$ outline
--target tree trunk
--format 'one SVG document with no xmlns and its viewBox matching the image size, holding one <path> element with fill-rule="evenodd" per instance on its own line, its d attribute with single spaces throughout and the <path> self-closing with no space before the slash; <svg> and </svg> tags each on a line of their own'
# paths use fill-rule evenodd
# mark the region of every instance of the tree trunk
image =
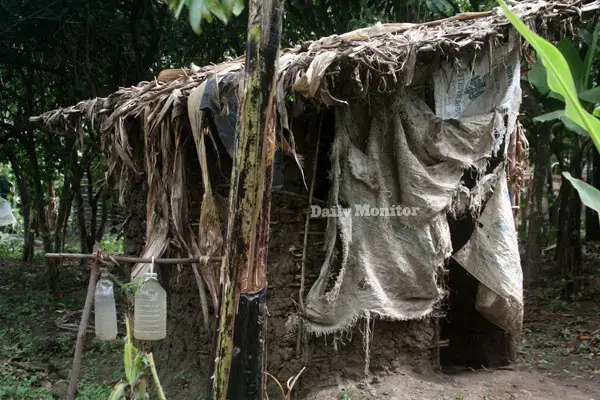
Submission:
<svg viewBox="0 0 600 400">
<path fill-rule="evenodd" d="M 16 179 L 16 185 L 21 201 L 21 210 L 23 218 L 24 242 L 22 259 L 24 263 L 32 260 L 33 256 L 33 235 L 31 231 L 31 217 L 30 219 L 31 209 L 29 189 L 26 178 L 21 170 L 17 157 L 10 145 L 5 145 L 5 149 L 7 154 Z"/>
<path fill-rule="evenodd" d="M 33 181 L 34 193 L 33 197 L 35 209 L 37 216 L 37 223 L 40 230 L 43 244 L 43 248 L 45 253 L 53 252 L 52 236 L 48 227 L 45 208 L 45 199 L 35 144 L 33 133 L 29 131 L 25 131 L 18 136 L 27 154 L 30 164 Z M 46 260 L 47 278 L 49 288 L 55 292 L 59 291 L 59 270 L 55 261 L 51 260 Z"/>
<path fill-rule="evenodd" d="M 75 197 L 77 209 L 77 222 L 79 231 L 81 252 L 85 254 L 92 252 L 92 247 L 89 247 L 89 237 L 87 233 L 86 220 L 85 209 L 84 204 L 83 197 L 81 193 L 81 185 L 79 180 L 74 186 L 73 190 Z"/>
<path fill-rule="evenodd" d="M 563 175 L 559 194 L 558 231 L 556 256 L 557 264 L 557 269 L 560 274 L 564 276 L 571 275 L 579 271 L 581 263 L 581 201 L 568 180 Z M 570 170 L 571 175 L 576 178 L 581 178 L 581 148 L 579 138 L 575 134 L 574 139 Z"/>
<path fill-rule="evenodd" d="M 65 146 L 65 150 L 69 152 L 66 162 L 63 166 L 64 170 L 64 181 L 58 208 L 58 215 L 56 221 L 54 236 L 54 251 L 58 253 L 62 252 L 64 248 L 67 225 L 75 194 L 75 188 L 79 186 L 82 175 L 81 165 L 77 160 L 78 155 L 75 146 L 75 138 L 69 138 Z"/>
<path fill-rule="evenodd" d="M 262 399 L 264 392 L 264 350 L 266 315 L 266 263 L 270 216 L 271 192 L 275 143 L 274 103 L 283 7 L 282 0 L 250 0 L 249 21 L 245 68 L 244 90 L 241 95 L 236 132 L 236 148 L 231 180 L 227 235 L 224 258 L 221 270 L 220 301 L 212 393 L 212 400 L 239 399 Z M 232 356 L 235 345 L 237 354 Z"/>
<path fill-rule="evenodd" d="M 549 237 L 551 240 L 554 230 L 557 225 L 558 218 L 557 213 L 559 201 L 558 196 L 555 196 L 554 192 L 553 179 L 553 172 L 550 161 L 547 166 L 548 171 L 547 176 L 547 183 L 548 205 Z"/>
<path fill-rule="evenodd" d="M 87 187 L 88 195 L 88 202 L 90 206 L 91 213 L 90 220 L 90 225 L 89 234 L 87 240 L 88 244 L 88 248 L 92 248 L 95 241 L 95 236 L 97 228 L 97 221 L 98 201 L 101 190 L 100 188 L 95 196 L 93 192 L 93 178 L 91 170 L 91 164 L 87 166 L 86 173 L 88 183 Z"/>
<path fill-rule="evenodd" d="M 108 219 L 109 207 L 110 193 L 106 186 L 101 188 L 98 194 L 102 203 L 101 208 L 101 215 L 99 223 L 97 229 L 95 233 L 95 241 L 100 242 L 104 234 L 104 233 Z"/>
<path fill-rule="evenodd" d="M 568 180 L 563 175 L 557 201 L 558 205 L 557 239 L 556 258 L 557 273 L 561 273 L 566 269 L 570 263 L 569 248 L 570 248 L 569 221 L 569 209 L 568 211 L 569 198 L 572 194 L 572 188 Z"/>
<path fill-rule="evenodd" d="M 526 283 L 529 283 L 537 277 L 539 270 L 539 264 L 541 257 L 541 247 L 542 249 L 541 236 L 542 228 L 544 221 L 543 196 L 546 183 L 546 175 L 548 171 L 548 165 L 551 153 L 550 148 L 550 136 L 551 132 L 550 127 L 544 124 L 540 128 L 538 135 L 534 165 L 533 184 L 529 186 L 532 188 L 529 198 L 528 223 L 528 237 L 526 247 L 524 278 Z"/>
<path fill-rule="evenodd" d="M 597 212 L 588 207 L 586 209 L 586 241 L 600 241 L 600 220 Z M 595 148 L 592 149 L 591 164 L 591 168 L 589 168 L 588 179 L 588 183 L 596 188 L 600 189 L 600 153 Z"/>
<path fill-rule="evenodd" d="M 572 275 L 576 275 L 580 273 L 582 257 L 582 242 L 581 238 L 582 218 L 582 204 L 578 192 L 574 190 L 572 190 L 569 207 L 569 228 L 571 247 L 572 247 L 571 252 L 572 257 L 568 272 Z M 574 149 L 573 153 L 570 172 L 573 177 L 580 179 L 582 178 L 581 147 L 579 137 L 576 137 L 574 144 L 578 146 Z"/>
<path fill-rule="evenodd" d="M 404 1 L 400 0 L 394 0 L 394 13 L 395 21 L 393 22 L 405 22 L 406 20 L 406 10 L 407 6 Z"/>
</svg>

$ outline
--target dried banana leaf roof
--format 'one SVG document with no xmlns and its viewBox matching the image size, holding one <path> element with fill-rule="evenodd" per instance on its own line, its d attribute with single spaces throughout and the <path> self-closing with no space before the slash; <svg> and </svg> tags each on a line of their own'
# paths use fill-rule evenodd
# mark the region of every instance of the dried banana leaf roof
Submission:
<svg viewBox="0 0 600 400">
<path fill-rule="evenodd" d="M 380 92 L 392 89 L 399 80 L 409 84 L 419 61 L 432 55 L 455 57 L 466 52 L 474 54 L 488 51 L 506 38 L 509 26 L 500 9 L 496 8 L 490 12 L 460 14 L 451 18 L 420 24 L 396 23 L 380 24 L 339 35 L 334 35 L 305 43 L 281 52 L 278 80 L 278 111 L 284 127 L 287 123 L 287 113 L 283 105 L 286 94 L 293 93 L 330 105 L 351 97 L 363 95 L 374 89 Z M 190 91 L 212 76 L 219 80 L 220 96 L 236 93 L 238 78 L 244 67 L 241 57 L 216 65 L 210 65 L 181 74 L 180 78 L 164 83 L 157 79 L 130 87 L 120 89 L 107 97 L 82 101 L 72 106 L 56 109 L 30 119 L 53 132 L 83 134 L 85 130 L 111 135 L 118 141 L 124 119 L 143 117 L 143 124 L 150 129 L 159 126 L 166 117 L 174 118 L 183 112 Z M 600 0 L 585 2 L 578 0 L 540 1 L 514 2 L 513 10 L 534 29 L 540 33 L 556 32 L 564 34 L 572 33 L 577 23 L 584 15 L 600 8 Z M 351 93 L 339 91 L 343 88 L 351 87 Z"/>
</svg>

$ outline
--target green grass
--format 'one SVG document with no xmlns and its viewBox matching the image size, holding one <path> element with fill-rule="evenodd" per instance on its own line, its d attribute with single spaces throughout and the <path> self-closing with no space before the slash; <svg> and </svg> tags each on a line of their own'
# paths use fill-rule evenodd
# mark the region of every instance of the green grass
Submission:
<svg viewBox="0 0 600 400">
<path fill-rule="evenodd" d="M 0 259 L 17 260 L 22 259 L 24 242 L 21 234 L 11 234 L 0 231 Z M 100 243 L 101 248 L 109 254 L 123 254 L 123 238 L 117 238 L 117 236 L 109 234 L 105 234 Z M 80 253 L 80 248 L 79 238 L 75 237 L 66 237 L 65 242 L 64 251 L 70 253 Z M 44 254 L 43 250 L 38 243 L 34 250 L 33 259 L 42 259 Z"/>
<path fill-rule="evenodd" d="M 552 299 L 549 304 L 548 308 L 550 312 L 559 312 L 563 311 L 567 308 L 568 304 L 566 301 L 558 299 Z"/>
<path fill-rule="evenodd" d="M 119 239 L 115 236 L 107 234 L 103 238 L 99 246 L 106 252 L 112 255 L 119 255 L 124 253 L 124 249 L 123 247 L 124 243 L 123 238 Z"/>
<path fill-rule="evenodd" d="M 91 400 L 108 399 L 112 390 L 111 386 L 104 384 L 91 384 L 83 382 L 79 384 L 79 391 L 76 400 Z"/>
<path fill-rule="evenodd" d="M 4 374 L 4 371 L 1 371 L 0 378 L 0 399 L 5 400 L 12 400 L 16 399 L 23 400 L 52 400 L 53 398 L 50 389 L 45 388 L 38 386 L 38 381 L 39 377 L 33 376 L 15 376 L 11 374 Z"/>
<path fill-rule="evenodd" d="M 6 233 L 0 231 L 0 259 L 21 259 L 23 250 L 23 238 L 19 236 Z"/>
</svg>

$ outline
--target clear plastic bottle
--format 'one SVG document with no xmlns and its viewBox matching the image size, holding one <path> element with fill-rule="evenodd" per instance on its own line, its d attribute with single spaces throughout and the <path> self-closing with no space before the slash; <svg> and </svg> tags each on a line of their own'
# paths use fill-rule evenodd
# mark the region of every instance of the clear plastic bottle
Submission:
<svg viewBox="0 0 600 400">
<path fill-rule="evenodd" d="M 165 291 L 158 282 L 156 273 L 147 273 L 143 283 L 138 289 L 135 294 L 134 315 L 134 337 L 139 340 L 160 340 L 166 338 L 167 295 Z"/>
<path fill-rule="evenodd" d="M 117 335 L 117 323 L 116 308 L 112 281 L 107 276 L 103 274 L 96 284 L 94 304 L 95 304 L 95 328 L 96 336 L 99 340 L 103 340 L 107 341 L 116 339 Z"/>
</svg>

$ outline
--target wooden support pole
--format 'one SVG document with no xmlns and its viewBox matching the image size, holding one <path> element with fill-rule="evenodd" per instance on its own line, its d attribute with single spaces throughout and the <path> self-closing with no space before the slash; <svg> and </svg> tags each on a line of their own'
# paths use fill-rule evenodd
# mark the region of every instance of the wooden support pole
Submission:
<svg viewBox="0 0 600 400">
<path fill-rule="evenodd" d="M 72 368 L 71 378 L 68 389 L 66 399 L 69 400 L 74 400 L 77 389 L 78 378 L 80 374 L 85 337 L 90 313 L 93 302 L 96 284 L 98 277 L 98 272 L 97 261 L 93 260 L 88 263 L 90 270 L 90 275 L 86 297 L 77 335 L 75 351 Z"/>
<path fill-rule="evenodd" d="M 275 148 L 275 118 L 274 109 L 283 5 L 283 0 L 250 0 L 248 31 L 244 79 L 241 84 L 240 99 L 235 142 L 235 156 L 231 179 L 227 234 L 224 259 L 222 263 L 220 278 L 220 296 L 211 400 L 240 399 L 262 399 L 264 395 L 264 358 L 267 290 L 266 269 L 274 154 Z"/>
<path fill-rule="evenodd" d="M 303 240 L 303 247 L 301 265 L 300 286 L 298 299 L 301 316 L 299 320 L 297 335 L 296 355 L 299 359 L 301 355 L 302 343 L 305 336 L 303 318 L 305 318 L 304 297 L 306 274 L 306 266 L 309 228 L 311 216 L 308 212 L 306 215 L 305 222 Z M 315 150 L 313 159 L 312 174 L 309 191 L 308 206 L 312 208 L 313 202 L 313 196 L 316 179 L 317 170 L 322 126 L 324 117 L 324 112 L 322 112 L 318 128 Z"/>
</svg>

